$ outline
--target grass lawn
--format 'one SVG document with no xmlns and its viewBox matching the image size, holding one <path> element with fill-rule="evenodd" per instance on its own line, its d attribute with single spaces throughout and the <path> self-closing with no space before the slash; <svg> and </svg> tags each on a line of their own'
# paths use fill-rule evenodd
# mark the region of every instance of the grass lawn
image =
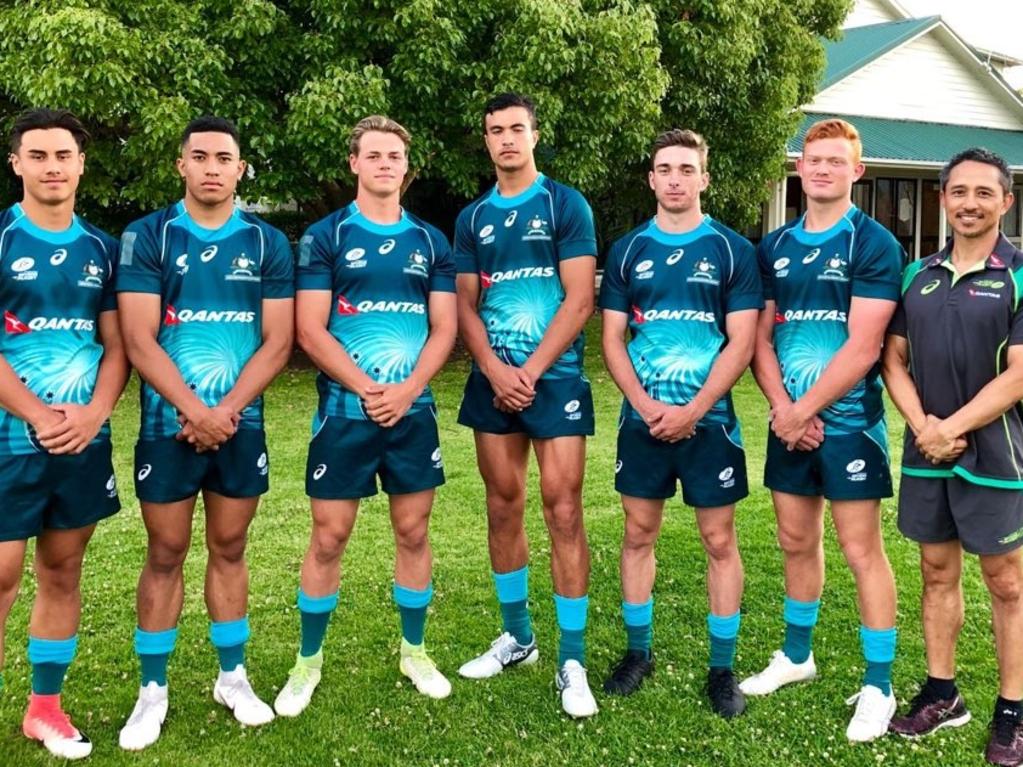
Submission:
<svg viewBox="0 0 1023 767">
<path fill-rule="evenodd" d="M 821 677 L 810 685 L 784 689 L 770 698 L 751 700 L 747 715 L 728 724 L 711 713 L 702 693 L 707 655 L 704 559 L 690 510 L 672 501 L 658 547 L 655 625 L 656 674 L 630 699 L 611 699 L 598 692 L 599 715 L 579 723 L 563 716 L 554 689 L 556 630 L 548 566 L 550 553 L 533 474 L 526 516 L 532 549 L 531 605 L 541 649 L 541 663 L 479 683 L 457 678 L 456 667 L 488 646 L 500 629 L 500 616 L 489 575 L 483 495 L 469 431 L 454 423 L 468 363 L 452 361 L 435 382 L 447 483 L 438 493 L 432 524 L 436 592 L 427 627 L 427 646 L 455 687 L 449 700 L 431 701 L 419 695 L 398 673 L 398 618 L 391 601 L 393 548 L 384 495 L 365 501 L 344 564 L 341 599 L 326 639 L 327 667 L 311 707 L 297 720 L 279 719 L 260 729 L 244 729 L 210 697 L 217 667 L 202 602 L 204 516 L 195 515 L 193 551 L 186 567 L 186 604 L 170 669 L 171 709 L 160 742 L 138 755 L 119 751 L 116 735 L 135 702 L 139 674 L 132 646 L 135 588 L 146 540 L 132 485 L 132 447 L 138 424 L 138 388 L 133 382 L 114 416 L 115 460 L 124 510 L 99 526 L 86 557 L 79 653 L 65 685 L 65 707 L 95 744 L 91 764 L 208 765 L 640 765 L 981 764 L 997 679 L 988 602 L 974 558 L 966 563 L 967 618 L 959 650 L 959 683 L 975 715 L 972 724 L 919 743 L 891 739 L 850 747 L 843 734 L 850 711 L 843 700 L 858 689 L 862 670 L 854 585 L 828 526 L 828 579 L 814 648 Z M 315 397 L 312 370 L 288 370 L 266 396 L 273 483 L 252 526 L 249 549 L 252 636 L 246 661 L 256 690 L 269 703 L 284 681 L 297 649 L 299 619 L 295 605 L 298 571 L 309 533 L 308 504 L 303 489 L 305 454 Z M 597 410 L 597 436 L 589 442 L 585 501 L 592 560 L 587 664 L 595 691 L 624 646 L 617 565 L 623 518 L 613 486 L 615 427 L 620 398 L 597 353 L 599 327 L 592 323 L 588 366 Z M 742 676 L 760 669 L 781 640 L 782 571 L 769 496 L 760 484 L 765 450 L 765 403 L 748 375 L 734 392 L 748 451 L 752 495 L 738 506 L 738 524 L 747 582 L 736 669 Z M 20 598 L 8 622 L 5 688 L 0 697 L 0 765 L 52 765 L 48 753 L 19 734 L 30 678 L 24 647 L 34 581 L 27 565 Z M 924 671 L 916 548 L 896 531 L 894 501 L 884 502 L 885 533 L 899 588 L 900 653 L 894 670 L 899 703 L 912 696 Z M 890 425 L 896 462 L 902 422 L 890 407 Z"/>
</svg>

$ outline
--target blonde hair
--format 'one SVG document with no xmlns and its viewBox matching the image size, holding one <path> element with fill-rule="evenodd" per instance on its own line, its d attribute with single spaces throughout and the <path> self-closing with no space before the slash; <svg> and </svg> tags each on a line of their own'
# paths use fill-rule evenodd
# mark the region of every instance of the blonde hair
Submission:
<svg viewBox="0 0 1023 767">
<path fill-rule="evenodd" d="M 361 139 L 366 132 L 380 132 L 394 134 L 402 140 L 407 150 L 411 142 L 411 137 L 407 129 L 395 121 L 383 115 L 371 115 L 359 121 L 352 130 L 349 143 L 350 154 L 358 156 L 359 152 Z"/>
<path fill-rule="evenodd" d="M 803 146 L 804 153 L 807 145 L 816 140 L 835 138 L 845 139 L 851 143 L 853 151 L 853 163 L 858 165 L 862 156 L 862 142 L 856 127 L 843 119 L 833 118 L 819 121 L 811 125 L 804 137 Z"/>
</svg>

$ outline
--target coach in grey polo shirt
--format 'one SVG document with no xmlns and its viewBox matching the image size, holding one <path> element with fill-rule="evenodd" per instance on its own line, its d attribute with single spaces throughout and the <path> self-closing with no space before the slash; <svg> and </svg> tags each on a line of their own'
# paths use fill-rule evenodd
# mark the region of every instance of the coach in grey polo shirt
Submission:
<svg viewBox="0 0 1023 767">
<path fill-rule="evenodd" d="M 964 619 L 960 581 L 963 550 L 977 555 L 992 601 L 994 629 L 1001 681 L 987 751 L 988 762 L 1003 765 L 1023 764 L 1023 729 L 1020 724 L 1023 693 L 1023 571 L 1020 547 L 1023 543 L 1023 409 L 1023 255 L 998 231 L 1001 218 L 1012 204 L 1011 176 L 1004 160 L 984 149 L 970 149 L 952 158 L 940 174 L 941 198 L 955 237 L 940 253 L 910 265 L 904 275 L 901 300 L 889 328 L 884 355 L 884 377 L 891 397 L 907 421 L 899 502 L 899 529 L 920 545 L 923 580 L 923 620 L 929 678 L 904 715 L 892 719 L 891 730 L 911 738 L 968 722 L 971 717 L 955 684 L 955 644 Z"/>
</svg>

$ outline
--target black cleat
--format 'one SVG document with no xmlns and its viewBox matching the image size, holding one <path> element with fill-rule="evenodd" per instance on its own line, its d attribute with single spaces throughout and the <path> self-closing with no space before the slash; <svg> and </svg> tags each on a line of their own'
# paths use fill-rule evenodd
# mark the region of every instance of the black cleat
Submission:
<svg viewBox="0 0 1023 767">
<path fill-rule="evenodd" d="M 653 655 L 640 650 L 628 650 L 605 681 L 603 687 L 604 691 L 609 694 L 620 695 L 630 695 L 638 690 L 642 685 L 644 679 L 652 674 L 654 666 Z"/>
<path fill-rule="evenodd" d="M 734 674 L 731 669 L 717 668 L 711 668 L 708 672 L 706 689 L 713 711 L 724 718 L 729 719 L 742 714 L 746 708 L 746 700 L 736 681 Z"/>
</svg>

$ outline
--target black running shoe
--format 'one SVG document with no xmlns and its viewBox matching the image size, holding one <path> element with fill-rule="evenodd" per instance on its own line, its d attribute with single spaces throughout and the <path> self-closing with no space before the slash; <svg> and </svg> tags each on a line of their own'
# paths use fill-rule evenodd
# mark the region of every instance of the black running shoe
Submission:
<svg viewBox="0 0 1023 767">
<path fill-rule="evenodd" d="M 644 679 L 652 674 L 654 666 L 653 656 L 641 650 L 628 650 L 605 681 L 603 687 L 604 691 L 609 694 L 624 695 L 630 695 L 638 690 L 642 685 Z"/>
<path fill-rule="evenodd" d="M 925 687 L 912 699 L 909 710 L 905 715 L 895 717 L 890 721 L 889 730 L 904 737 L 911 738 L 924 736 L 946 727 L 956 727 L 964 725 L 970 721 L 971 715 L 965 705 L 962 696 L 957 693 L 950 699 L 938 699 Z"/>
<path fill-rule="evenodd" d="M 1011 716 L 1006 716 L 996 711 L 995 715 L 991 724 L 990 735 L 985 754 L 987 762 L 1004 767 L 1016 767 L 1023 764 L 1023 723 Z"/>
<path fill-rule="evenodd" d="M 726 719 L 732 718 L 743 713 L 746 708 L 746 700 L 736 681 L 734 674 L 731 669 L 711 668 L 708 673 L 706 691 L 714 712 Z"/>
</svg>

